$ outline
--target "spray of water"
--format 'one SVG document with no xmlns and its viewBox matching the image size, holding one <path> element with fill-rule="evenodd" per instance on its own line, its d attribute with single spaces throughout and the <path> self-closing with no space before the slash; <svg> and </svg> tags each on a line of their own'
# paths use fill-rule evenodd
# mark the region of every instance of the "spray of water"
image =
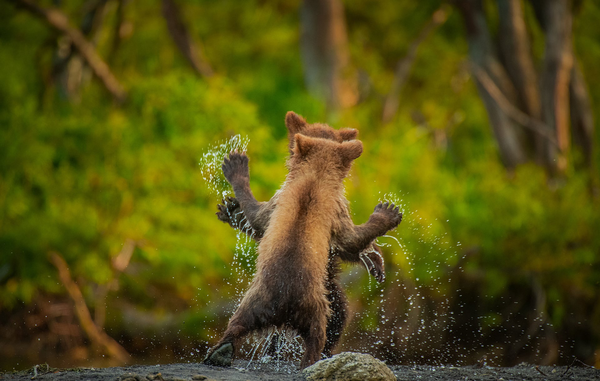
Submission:
<svg viewBox="0 0 600 381">
<path fill-rule="evenodd" d="M 245 342 L 239 350 L 241 357 L 246 359 L 238 363 L 245 369 L 260 369 L 264 366 L 280 371 L 293 372 L 296 368 L 290 364 L 299 362 L 303 352 L 302 341 L 296 333 L 288 330 L 273 328 L 265 332 L 256 333 L 246 338 Z M 228 202 L 226 197 L 231 195 L 231 189 L 222 173 L 221 164 L 228 153 L 234 150 L 245 151 L 249 142 L 249 138 L 236 135 L 230 139 L 212 146 L 202 157 L 200 163 L 202 175 L 208 187 L 218 199 Z M 252 234 L 246 234 L 237 229 L 237 243 L 231 268 L 237 307 L 253 275 L 256 256 L 256 245 L 252 238 Z M 374 298 L 369 302 L 377 304 L 376 308 L 381 321 L 375 329 L 374 336 L 361 342 L 368 343 L 357 348 L 343 348 L 347 350 L 357 350 L 375 354 L 379 348 L 388 344 L 393 347 L 399 342 L 408 341 L 415 332 L 407 333 L 402 338 L 402 330 L 392 329 L 388 332 L 381 332 L 390 322 L 390 318 L 385 315 L 385 289 L 372 279 L 369 283 L 368 293 L 372 293 L 374 287 L 380 291 L 379 298 Z M 405 255 L 408 268 L 404 270 L 409 272 L 414 259 L 411 253 L 406 253 L 402 240 L 392 235 L 386 235 L 377 240 L 380 246 L 388 247 L 396 255 Z M 411 309 L 419 308 L 417 301 L 421 299 L 418 289 L 413 287 L 413 291 L 408 297 L 408 309 L 405 321 L 414 317 Z M 405 219 L 407 215 L 403 201 L 397 194 L 387 193 L 380 198 L 380 202 L 391 202 L 400 207 Z M 373 266 L 365 252 L 360 258 L 367 269 Z M 399 282 L 400 274 L 396 272 L 396 277 L 392 276 L 392 282 Z M 423 319 L 415 331 L 420 332 L 425 323 Z M 245 221 L 242 217 L 239 223 L 243 227 Z M 359 314 L 358 319 L 363 318 Z"/>
<path fill-rule="evenodd" d="M 403 221 L 398 230 L 376 240 L 379 246 L 386 247 L 387 257 L 393 264 L 387 267 L 388 277 L 385 285 L 380 285 L 370 280 L 368 294 L 373 296 L 364 302 L 363 312 L 354 315 L 357 322 L 363 320 L 363 328 L 345 330 L 342 350 L 356 350 L 372 354 L 393 363 L 443 365 L 468 365 L 478 358 L 480 364 L 501 364 L 506 351 L 517 346 L 510 342 L 490 342 L 493 334 L 500 335 L 509 327 L 523 327 L 524 338 L 521 349 L 533 352 L 541 360 L 546 352 L 543 341 L 534 341 L 536 335 L 543 337 L 544 330 L 552 331 L 552 324 L 541 316 L 529 323 L 515 312 L 506 316 L 474 316 L 467 303 L 472 303 L 473 293 L 464 298 L 460 285 L 465 281 L 463 265 L 469 262 L 470 256 L 477 252 L 476 248 L 463 248 L 460 242 L 453 242 L 444 224 L 451 221 L 429 220 L 416 209 L 406 207 L 401 197 L 396 194 L 388 193 L 379 198 L 379 202 L 392 202 L 399 207 L 403 215 Z M 497 320 L 490 324 L 491 319 Z"/>
<path fill-rule="evenodd" d="M 416 211 L 410 210 L 400 195 L 395 193 L 386 193 L 379 197 L 379 202 L 390 202 L 397 206 L 403 215 L 403 221 L 398 230 L 378 238 L 376 243 L 381 247 L 386 248 L 386 257 L 393 263 L 387 266 L 387 281 L 383 285 L 370 278 L 366 294 L 371 296 L 362 300 L 366 305 L 362 311 L 354 314 L 354 321 L 363 323 L 345 331 L 341 350 L 353 350 L 372 354 L 379 358 L 387 358 L 393 361 L 401 360 L 396 357 L 397 353 L 402 353 L 404 348 L 417 347 L 431 347 L 434 351 L 437 347 L 432 338 L 442 338 L 444 329 L 453 318 L 453 312 L 449 310 L 450 301 L 443 298 L 443 288 L 449 271 L 457 271 L 451 268 L 457 254 L 456 247 L 450 244 L 446 233 L 435 233 L 431 231 L 433 224 L 426 225 Z M 435 311 L 431 311 L 431 293 L 441 296 Z M 435 354 L 441 364 L 446 360 L 441 352 Z M 367 269 L 366 257 L 362 257 L 363 263 Z M 410 242 L 416 238 L 419 243 Z M 433 330 L 438 333 L 432 335 Z"/>
<path fill-rule="evenodd" d="M 227 140 L 219 142 L 208 148 L 199 162 L 201 173 L 206 185 L 215 196 L 218 201 L 229 203 L 228 196 L 233 196 L 232 190 L 222 172 L 222 165 L 225 158 L 233 151 L 237 151 L 242 152 L 246 151 L 249 144 L 249 138 L 238 134 Z M 236 296 L 238 300 L 242 297 L 249 280 L 253 274 L 255 251 L 255 245 L 253 240 L 252 232 L 244 216 L 239 223 L 241 230 L 250 231 L 250 236 L 236 229 L 236 247 L 231 268 L 233 277 L 236 280 L 234 285 Z"/>
<path fill-rule="evenodd" d="M 452 335 L 452 326 L 460 311 L 451 310 L 452 301 L 445 297 L 444 288 L 449 288 L 453 273 L 462 272 L 459 255 L 460 244 L 452 244 L 446 233 L 433 233 L 433 222 L 428 224 L 418 215 L 418 211 L 408 209 L 400 195 L 393 193 L 386 193 L 379 197 L 379 202 L 393 202 L 404 215 L 400 230 L 378 238 L 378 246 L 384 247 L 395 266 L 389 267 L 385 285 L 380 285 L 371 277 L 366 291 L 370 296 L 365 311 L 355 314 L 354 321 L 360 321 L 374 311 L 377 316 L 375 322 L 370 329 L 353 330 L 347 329 L 339 349 L 370 353 L 380 358 L 394 358 L 394 354 L 416 347 L 426 348 L 429 353 L 428 358 L 418 354 L 412 358 L 415 363 L 425 361 L 440 364 L 456 361 L 456 352 L 463 352 L 458 356 L 459 364 L 461 355 L 465 360 L 478 348 L 469 348 L 462 344 L 460 337 L 455 338 L 454 349 L 442 348 L 438 342 L 445 335 Z M 303 352 L 302 340 L 295 333 L 287 330 L 273 328 L 267 331 L 254 334 L 246 338 L 245 342 L 239 350 L 241 360 L 236 364 L 246 369 L 268 369 L 286 372 L 294 372 Z M 221 166 L 226 155 L 233 150 L 245 151 L 250 143 L 248 138 L 237 135 L 213 146 L 200 159 L 201 173 L 208 187 L 219 201 L 233 194 L 222 173 Z M 237 241 L 231 271 L 237 304 L 228 313 L 233 313 L 253 276 L 256 257 L 256 248 L 251 229 L 248 234 L 237 230 Z M 366 268 L 372 267 L 367 256 L 361 254 L 361 260 Z M 439 297 L 433 301 L 437 304 L 431 309 L 432 296 Z M 244 226 L 246 220 L 240 219 L 240 226 Z"/>
<path fill-rule="evenodd" d="M 224 198 L 231 194 L 231 189 L 223 175 L 221 168 L 224 158 L 231 152 L 235 150 L 242 152 L 247 150 L 249 142 L 249 138 L 238 134 L 225 141 L 220 142 L 208 149 L 202 156 L 199 163 L 202 177 L 210 190 L 219 198 Z"/>
</svg>

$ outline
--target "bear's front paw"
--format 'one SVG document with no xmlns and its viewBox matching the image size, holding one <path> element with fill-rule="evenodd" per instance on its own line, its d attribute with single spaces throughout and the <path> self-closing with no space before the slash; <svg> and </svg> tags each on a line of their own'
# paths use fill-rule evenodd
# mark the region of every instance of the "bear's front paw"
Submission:
<svg viewBox="0 0 600 381">
<path fill-rule="evenodd" d="M 373 244 L 373 250 L 367 252 L 363 254 L 366 258 L 369 265 L 368 269 L 370 274 L 380 283 L 385 282 L 385 266 L 383 263 L 383 256 L 380 249 L 378 245 Z"/>
<path fill-rule="evenodd" d="M 235 181 L 249 181 L 249 171 L 248 162 L 249 160 L 245 152 L 240 153 L 237 151 L 232 151 L 229 155 L 229 157 L 225 158 L 222 166 L 222 170 L 225 177 L 229 183 L 233 186 Z"/>
<path fill-rule="evenodd" d="M 387 230 L 391 230 L 397 227 L 400 223 L 402 219 L 402 214 L 399 210 L 399 207 L 397 207 L 392 203 L 387 202 L 383 203 L 380 203 L 375 207 L 373 215 L 384 219 L 384 223 Z"/>
<path fill-rule="evenodd" d="M 217 205 L 218 210 L 219 210 L 216 214 L 219 220 L 223 222 L 227 223 L 236 228 L 238 223 L 241 218 L 240 214 L 244 213 L 241 210 L 240 205 L 236 198 L 232 197 L 227 197 L 222 200 L 222 203 Z"/>
<path fill-rule="evenodd" d="M 373 244 L 372 250 L 365 252 L 361 253 L 360 256 L 368 271 L 379 283 L 383 283 L 385 280 L 385 274 L 384 263 L 382 254 L 381 250 L 377 245 Z"/>
</svg>

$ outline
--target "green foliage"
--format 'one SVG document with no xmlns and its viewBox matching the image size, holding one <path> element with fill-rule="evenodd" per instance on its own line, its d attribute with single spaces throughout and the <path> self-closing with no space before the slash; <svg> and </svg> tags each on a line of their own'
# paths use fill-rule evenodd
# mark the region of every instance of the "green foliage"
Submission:
<svg viewBox="0 0 600 381">
<path fill-rule="evenodd" d="M 298 1 L 199 1 L 180 3 L 193 36 L 201 43 L 217 76 L 200 80 L 188 67 L 167 34 L 158 1 L 127 3 L 126 18 L 134 31 L 123 39 L 111 61 L 111 67 L 130 93 L 125 106 L 115 105 L 98 80 L 84 81 L 78 101 L 69 102 L 46 79 L 54 50 L 54 33 L 27 14 L 0 3 L 0 212 L 0 312 L 10 311 L 21 302 L 32 303 L 39 294 L 65 294 L 47 254 L 55 250 L 63 256 L 94 309 L 94 289 L 118 277 L 120 286 L 111 297 L 139 310 L 159 314 L 178 311 L 184 334 L 207 341 L 224 322 L 220 306 L 206 306 L 226 295 L 233 299 L 245 286 L 236 270 L 231 269 L 237 234 L 213 216 L 221 196 L 212 192 L 202 178 L 199 160 L 209 148 L 237 134 L 248 137 L 253 192 L 260 201 L 270 198 L 284 179 L 287 144 L 283 122 L 286 110 L 295 110 L 311 122 L 328 121 L 335 127 L 358 127 L 365 149 L 346 184 L 355 223 L 365 222 L 377 202 L 387 197 L 402 205 L 405 220 L 393 234 L 402 246 L 384 237 L 388 279 L 404 277 L 449 298 L 455 291 L 440 282 L 471 248 L 477 253 L 465 259 L 464 273 L 480 280 L 480 295 L 492 299 L 507 295 L 509 284 L 525 284 L 534 278 L 546 290 L 548 314 L 557 327 L 564 323 L 572 294 L 588 301 L 596 299 L 600 274 L 600 204 L 591 188 L 598 176 L 573 168 L 560 180 L 549 180 L 542 169 L 529 163 L 508 174 L 500 163 L 482 103 L 463 64 L 467 49 L 458 12 L 424 42 L 401 99 L 399 114 L 389 124 L 381 124 L 381 97 L 388 92 L 395 65 L 438 4 L 418 5 L 412 1 L 389 2 L 378 8 L 356 2 L 346 3 L 353 63 L 369 77 L 370 95 L 356 107 L 328 117 L 325 106 L 304 91 L 299 45 Z M 588 81 L 597 117 L 600 94 L 598 5 L 588 0 L 576 22 L 575 46 Z M 366 311 L 361 325 L 366 331 L 378 328 L 377 310 L 368 303 L 382 292 L 360 269 L 362 281 L 347 285 L 352 299 Z M 98 34 L 98 52 L 110 57 L 115 9 L 108 7 L 105 24 Z M 128 239 L 138 242 L 129 267 L 120 276 L 110 265 Z M 484 330 L 501 324 L 499 312 L 490 309 L 482 317 Z M 234 264 L 252 273 L 251 262 L 238 260 Z M 110 325 L 124 324 L 116 312 Z M 600 324 L 598 315 L 580 315 Z M 78 10 L 66 10 L 75 21 Z"/>
</svg>

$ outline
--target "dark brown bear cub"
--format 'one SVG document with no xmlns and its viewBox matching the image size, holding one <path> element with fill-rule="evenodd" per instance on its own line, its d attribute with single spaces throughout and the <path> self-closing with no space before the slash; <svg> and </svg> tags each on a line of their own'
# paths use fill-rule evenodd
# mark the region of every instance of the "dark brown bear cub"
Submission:
<svg viewBox="0 0 600 381">
<path fill-rule="evenodd" d="M 348 309 L 346 296 L 339 282 L 340 262 L 345 261 L 357 263 L 362 262 L 370 273 L 381 283 L 385 280 L 385 271 L 381 250 L 375 242 L 368 242 L 358 246 L 352 244 L 357 241 L 353 236 L 356 229 L 346 205 L 345 211 L 341 209 L 336 217 L 337 227 L 333 233 L 330 243 L 328 274 L 326 285 L 328 292 L 327 297 L 330 303 L 331 314 L 328 321 L 327 330 L 327 339 L 323 354 L 329 358 L 340 339 L 348 318 Z M 277 204 L 279 196 L 279 191 L 268 202 L 260 202 L 255 199 L 250 189 L 249 176 L 244 176 L 245 182 L 236 183 L 235 192 L 241 201 L 231 197 L 218 206 L 219 210 L 217 214 L 219 219 L 244 232 L 257 241 L 261 239 L 270 222 L 271 216 Z M 290 157 L 294 154 L 295 135 L 299 134 L 310 137 L 327 139 L 340 143 L 357 139 L 358 130 L 349 128 L 344 128 L 337 130 L 323 123 L 316 123 L 310 124 L 298 114 L 291 111 L 286 114 L 285 123 L 288 133 Z M 269 353 L 276 356 L 278 351 L 277 337 L 273 337 L 272 344 L 269 348 Z M 348 201 L 344 198 L 343 203 L 349 205 Z"/>
<path fill-rule="evenodd" d="M 340 143 L 329 140 L 306 137 L 297 133 L 295 137 L 294 153 L 289 160 L 290 171 L 280 191 L 277 204 L 271 215 L 270 222 L 259 244 L 256 275 L 236 312 L 230 320 L 228 327 L 221 340 L 207 355 L 204 363 L 222 366 L 230 366 L 240 338 L 251 332 L 275 326 L 292 328 L 304 339 L 305 351 L 301 364 L 302 369 L 319 360 L 325 344 L 327 319 L 330 311 L 326 288 L 327 268 L 332 235 L 336 228 L 336 218 L 345 207 L 342 203 L 344 189 L 342 180 L 347 176 L 353 160 L 362 154 L 362 143 L 358 141 Z M 368 241 L 355 243 L 366 245 L 378 236 L 397 226 L 401 216 L 393 205 L 379 204 L 367 223 L 358 227 L 357 239 Z M 225 176 L 235 189 L 248 181 L 247 157 L 243 154 L 232 153 L 222 166 Z"/>
<path fill-rule="evenodd" d="M 227 201 L 223 200 L 223 204 L 218 205 L 219 211 L 217 215 L 220 220 L 229 224 L 233 227 L 241 230 L 256 240 L 260 240 L 269 223 L 272 212 L 276 205 L 279 194 L 277 192 L 268 202 L 258 202 L 253 196 L 248 183 L 236 190 L 236 197 L 238 194 L 243 205 L 236 199 L 229 197 Z M 288 132 L 290 156 L 293 156 L 294 138 L 297 133 L 305 136 L 330 140 L 340 143 L 357 139 L 358 131 L 350 128 L 334 129 L 324 123 L 316 123 L 310 124 L 298 114 L 291 111 L 286 114 L 285 123 Z M 337 262 L 341 260 L 358 263 L 363 262 L 369 272 L 381 283 L 385 280 L 385 273 L 382 254 L 381 250 L 374 241 L 364 247 L 360 247 L 357 251 L 348 251 L 344 244 L 337 240 L 332 243 L 330 258 L 335 268 L 331 269 L 333 273 L 337 272 Z M 354 225 L 347 209 L 346 213 L 338 216 L 339 221 L 344 230 L 351 230 Z M 331 290 L 334 295 L 342 291 Z M 337 282 L 333 278 L 331 282 Z"/>
</svg>

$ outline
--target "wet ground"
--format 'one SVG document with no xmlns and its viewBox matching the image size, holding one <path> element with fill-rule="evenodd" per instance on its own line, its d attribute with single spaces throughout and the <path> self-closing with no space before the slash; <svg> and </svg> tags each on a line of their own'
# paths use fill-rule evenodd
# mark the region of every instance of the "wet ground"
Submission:
<svg viewBox="0 0 600 381">
<path fill-rule="evenodd" d="M 305 380 L 294 364 L 264 365 L 248 367 L 245 362 L 235 362 L 233 368 L 219 368 L 196 364 L 178 364 L 147 366 L 137 366 L 106 368 L 81 368 L 65 370 L 52 368 L 45 365 L 39 365 L 26 371 L 14 373 L 0 373 L 0 380 L 59 380 L 63 381 L 86 380 L 154 381 L 197 380 L 228 380 L 237 381 L 247 380 L 282 381 Z M 491 367 L 413 366 L 394 366 L 390 367 L 399 381 L 410 380 L 546 380 L 600 380 L 600 370 L 595 368 L 582 366 L 556 367 L 528 365 L 504 368 Z"/>
</svg>

